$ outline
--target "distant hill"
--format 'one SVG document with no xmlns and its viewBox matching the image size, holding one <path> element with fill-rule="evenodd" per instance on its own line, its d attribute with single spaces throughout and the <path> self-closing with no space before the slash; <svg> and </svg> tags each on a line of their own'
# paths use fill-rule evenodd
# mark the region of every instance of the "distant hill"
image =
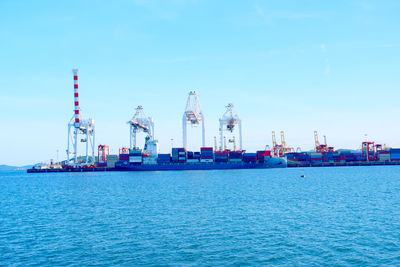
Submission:
<svg viewBox="0 0 400 267">
<path fill-rule="evenodd" d="M 25 170 L 27 169 L 32 168 L 33 165 L 19 166 L 14 166 L 4 165 L 0 165 L 0 171 L 6 171 L 21 170 Z"/>
</svg>

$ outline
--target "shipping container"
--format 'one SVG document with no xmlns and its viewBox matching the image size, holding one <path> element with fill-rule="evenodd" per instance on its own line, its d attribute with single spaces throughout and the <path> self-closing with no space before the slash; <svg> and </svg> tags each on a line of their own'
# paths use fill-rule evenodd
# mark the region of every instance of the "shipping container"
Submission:
<svg viewBox="0 0 400 267">
<path fill-rule="evenodd" d="M 132 163 L 141 163 L 142 161 L 142 157 L 140 156 L 130 156 L 129 158 L 129 162 Z"/>
<path fill-rule="evenodd" d="M 379 154 L 378 156 L 378 160 L 383 161 L 390 161 L 390 154 Z"/>
<path fill-rule="evenodd" d="M 400 154 L 390 154 L 390 158 L 391 160 L 395 160 L 400 159 Z"/>
<path fill-rule="evenodd" d="M 204 158 L 200 159 L 200 162 L 204 162 L 203 163 L 205 162 L 208 163 L 212 163 L 213 161 L 213 159 L 202 159 Z"/>
<path fill-rule="evenodd" d="M 142 150 L 129 150 L 129 155 L 135 156 L 140 155 L 142 155 Z"/>
<path fill-rule="evenodd" d="M 129 161 L 129 154 L 120 154 L 119 156 L 119 160 L 122 161 Z"/>
</svg>

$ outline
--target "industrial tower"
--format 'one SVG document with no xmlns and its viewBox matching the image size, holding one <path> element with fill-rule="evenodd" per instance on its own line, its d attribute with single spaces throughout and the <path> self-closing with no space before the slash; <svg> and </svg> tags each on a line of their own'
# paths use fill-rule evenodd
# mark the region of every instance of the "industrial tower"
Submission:
<svg viewBox="0 0 400 267">
<path fill-rule="evenodd" d="M 136 112 L 130 121 L 126 122 L 130 125 L 130 149 L 135 149 L 137 148 L 136 141 L 136 136 L 138 132 L 142 132 L 147 133 L 146 140 L 151 141 L 155 140 L 154 139 L 154 122 L 152 118 L 151 117 L 147 117 L 144 112 L 142 106 L 139 106 L 136 108 Z"/>
<path fill-rule="evenodd" d="M 67 164 L 78 165 L 90 165 L 94 164 L 95 158 L 95 125 L 93 119 L 84 120 L 80 113 L 79 99 L 78 86 L 78 69 L 73 69 L 74 91 L 74 115 L 71 119 L 68 125 L 68 134 L 67 157 Z M 86 149 L 85 158 L 78 162 L 78 157 L 77 152 L 78 147 L 78 142 L 86 143 Z M 91 151 L 91 158 L 89 158 L 89 148 Z M 78 140 L 78 135 L 82 137 Z M 72 150 L 71 152 L 70 145 L 72 145 Z M 90 142 L 90 148 L 88 147 Z"/>
<path fill-rule="evenodd" d="M 182 127 L 183 135 L 183 146 L 186 150 L 187 148 L 187 126 L 188 122 L 190 123 L 192 127 L 197 126 L 201 123 L 202 123 L 202 146 L 205 147 L 205 133 L 204 116 L 201 110 L 201 109 L 197 93 L 194 91 L 190 91 L 187 101 L 186 107 L 183 116 L 183 129 Z"/>
<path fill-rule="evenodd" d="M 235 127 L 235 125 L 238 125 L 239 129 L 239 150 L 242 150 L 242 127 L 241 120 L 235 111 L 234 108 L 233 104 L 229 103 L 226 107 L 227 110 L 219 120 L 220 125 L 219 129 L 220 137 L 220 149 L 221 151 L 225 149 L 224 140 L 224 131 L 228 131 L 233 134 Z M 229 142 L 233 142 L 234 144 L 234 150 L 236 150 L 235 140 L 235 136 L 234 135 L 232 139 L 228 139 Z"/>
</svg>

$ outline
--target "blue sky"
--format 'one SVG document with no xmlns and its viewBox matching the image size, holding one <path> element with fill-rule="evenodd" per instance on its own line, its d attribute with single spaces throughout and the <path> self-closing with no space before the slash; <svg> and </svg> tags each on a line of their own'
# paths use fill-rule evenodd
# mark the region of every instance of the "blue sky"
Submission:
<svg viewBox="0 0 400 267">
<path fill-rule="evenodd" d="M 73 113 L 73 91 L 72 68 L 79 68 L 80 99 L 82 115 L 96 119 L 96 142 L 109 144 L 113 152 L 129 144 L 129 128 L 126 122 L 133 116 L 136 105 L 143 105 L 145 112 L 155 120 L 155 132 L 163 153 L 170 149 L 172 137 L 176 146 L 181 145 L 181 120 L 188 92 L 194 90 L 198 91 L 202 108 L 206 118 L 206 140 L 209 146 L 218 132 L 218 118 L 224 113 L 226 104 L 232 102 L 243 121 L 243 144 L 248 151 L 255 151 L 271 143 L 271 131 L 285 131 L 287 144 L 307 150 L 313 148 L 313 130 L 319 130 L 321 140 L 325 134 L 329 144 L 339 148 L 358 148 L 365 134 L 372 140 L 394 147 L 400 147 L 399 130 L 400 70 L 400 1 L 305 1 L 217 1 L 185 0 L 57 1 L 21 1 L 1 0 L 0 5 L 0 88 L 2 128 L 0 132 L 0 164 L 20 165 L 55 159 L 59 149 L 59 159 L 66 158 L 67 124 Z M 189 147 L 194 149 L 200 145 L 199 129 L 190 132 Z"/>
</svg>

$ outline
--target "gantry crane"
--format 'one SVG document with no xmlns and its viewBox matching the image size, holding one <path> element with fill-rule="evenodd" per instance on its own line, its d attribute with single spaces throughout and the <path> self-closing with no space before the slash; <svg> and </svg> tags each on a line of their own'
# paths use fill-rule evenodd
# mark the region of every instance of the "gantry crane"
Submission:
<svg viewBox="0 0 400 267">
<path fill-rule="evenodd" d="M 202 126 L 202 145 L 204 148 L 205 144 L 205 129 L 204 116 L 201 110 L 201 109 L 197 93 L 194 91 L 190 91 L 188 97 L 186 106 L 182 121 L 183 123 L 182 131 L 183 135 L 183 146 L 186 150 L 187 146 L 187 125 L 189 122 L 191 126 L 198 126 L 201 122 Z"/>
<path fill-rule="evenodd" d="M 131 120 L 127 122 L 130 126 L 130 149 L 136 149 L 137 147 L 137 141 L 136 139 L 137 133 L 142 132 L 146 133 L 146 142 L 149 141 L 153 141 L 154 139 L 154 122 L 152 118 L 151 117 L 147 117 L 143 110 L 143 107 L 139 105 L 136 109 L 136 111 L 134 115 Z"/>
<path fill-rule="evenodd" d="M 279 132 L 281 133 L 281 147 L 282 153 L 283 155 L 292 151 L 293 150 L 292 147 L 288 147 L 285 140 L 285 136 L 284 131 Z"/>
<path fill-rule="evenodd" d="M 327 146 L 326 135 L 324 135 L 324 144 L 320 144 L 319 140 L 318 139 L 318 135 L 317 131 L 314 131 L 315 149 L 315 151 L 321 153 L 332 152 L 334 151 L 334 147 L 329 147 Z"/>
<path fill-rule="evenodd" d="M 368 162 L 369 161 L 375 161 L 376 157 L 376 146 L 374 142 L 369 141 L 366 141 L 362 142 L 362 154 Z"/>
<path fill-rule="evenodd" d="M 238 125 L 239 149 L 240 150 L 242 150 L 242 127 L 241 120 L 235 111 L 232 103 L 229 103 L 226 107 L 226 111 L 223 115 L 219 120 L 220 125 L 219 129 L 220 137 L 220 149 L 221 151 L 226 149 L 226 148 L 223 144 L 224 135 L 224 131 L 227 131 L 234 135 L 236 125 Z M 236 142 L 235 135 L 230 139 L 228 139 L 229 143 L 233 143 L 233 150 L 236 150 Z"/>
<path fill-rule="evenodd" d="M 272 131 L 272 148 L 273 154 L 275 157 L 279 157 L 283 156 L 282 145 L 278 145 L 276 141 L 276 138 L 275 131 Z"/>
</svg>

